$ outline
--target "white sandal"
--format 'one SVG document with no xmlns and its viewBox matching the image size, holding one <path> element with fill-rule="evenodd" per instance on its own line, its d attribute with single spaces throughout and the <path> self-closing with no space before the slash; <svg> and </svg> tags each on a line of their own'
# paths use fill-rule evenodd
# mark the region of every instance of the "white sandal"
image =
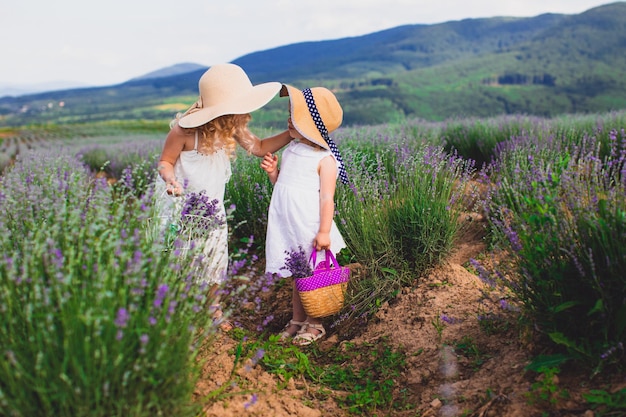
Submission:
<svg viewBox="0 0 626 417">
<path fill-rule="evenodd" d="M 306 323 L 307 322 L 303 322 L 297 321 L 292 319 L 287 323 L 283 329 L 283 331 L 279 334 L 281 342 L 282 341 L 283 341 L 291 338 L 295 336 L 291 334 L 286 330 L 293 325 L 299 327 L 300 329 L 296 331 L 296 334 L 300 331 Z"/>
<path fill-rule="evenodd" d="M 306 346 L 320 339 L 326 335 L 326 332 L 322 324 L 312 324 L 307 322 L 303 326 L 298 332 L 293 339 L 292 343 L 299 346 Z M 314 329 L 319 331 L 319 333 L 313 333 L 308 330 L 310 329 Z"/>
</svg>

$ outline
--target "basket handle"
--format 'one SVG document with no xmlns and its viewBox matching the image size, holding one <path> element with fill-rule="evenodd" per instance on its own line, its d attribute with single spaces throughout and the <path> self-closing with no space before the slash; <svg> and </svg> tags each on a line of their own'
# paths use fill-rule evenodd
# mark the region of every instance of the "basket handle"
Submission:
<svg viewBox="0 0 626 417">
<path fill-rule="evenodd" d="M 339 264 L 331 250 L 327 249 L 325 251 L 326 263 L 327 269 L 331 269 L 331 265 L 335 267 L 339 267 Z M 313 267 L 314 268 L 316 267 L 317 255 L 317 251 L 314 247 L 313 249 L 309 260 L 309 262 Z M 328 262 L 332 260 L 332 264 Z"/>
</svg>

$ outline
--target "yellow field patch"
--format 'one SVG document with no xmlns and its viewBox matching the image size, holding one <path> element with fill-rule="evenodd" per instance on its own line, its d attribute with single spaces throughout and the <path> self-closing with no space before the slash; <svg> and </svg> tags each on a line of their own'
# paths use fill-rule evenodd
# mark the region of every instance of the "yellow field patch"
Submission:
<svg viewBox="0 0 626 417">
<path fill-rule="evenodd" d="M 162 104 L 154 107 L 158 110 L 177 111 L 183 111 L 190 107 L 189 106 L 188 104 L 180 103 L 165 103 L 167 104 Z"/>
<path fill-rule="evenodd" d="M 12 130 L 7 130 L 3 129 L 1 130 L 0 131 L 0 138 L 5 138 L 14 136 L 17 134 L 16 131 Z"/>
</svg>

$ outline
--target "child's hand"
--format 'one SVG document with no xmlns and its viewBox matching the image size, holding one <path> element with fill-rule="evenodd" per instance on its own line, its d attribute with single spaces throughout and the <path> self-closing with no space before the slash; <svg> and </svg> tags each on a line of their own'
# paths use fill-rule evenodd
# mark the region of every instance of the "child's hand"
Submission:
<svg viewBox="0 0 626 417">
<path fill-rule="evenodd" d="M 172 180 L 166 184 L 166 191 L 168 195 L 176 196 L 177 197 L 182 195 L 183 193 L 183 188 L 181 184 L 176 180 Z"/>
<path fill-rule="evenodd" d="M 273 173 L 277 168 L 278 161 L 278 157 L 269 152 L 263 157 L 263 159 L 261 163 L 261 168 L 267 172 L 269 174 Z"/>
<path fill-rule="evenodd" d="M 330 243 L 331 245 L 330 237 L 330 233 L 322 232 L 318 232 L 314 240 L 313 244 L 317 251 L 322 250 L 330 249 Z"/>
</svg>

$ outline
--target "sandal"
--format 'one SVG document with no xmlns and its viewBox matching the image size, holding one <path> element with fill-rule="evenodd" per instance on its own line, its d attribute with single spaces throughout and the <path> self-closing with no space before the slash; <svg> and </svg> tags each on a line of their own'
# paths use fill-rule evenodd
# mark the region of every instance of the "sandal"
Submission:
<svg viewBox="0 0 626 417">
<path fill-rule="evenodd" d="M 315 324 L 305 323 L 305 324 L 296 335 L 293 339 L 292 343 L 298 346 L 307 346 L 325 336 L 326 332 L 322 324 Z M 314 333 L 308 330 L 312 329 L 320 331 L 318 333 Z"/>
<path fill-rule="evenodd" d="M 283 329 L 283 331 L 279 334 L 280 338 L 280 341 L 284 341 L 293 337 L 299 332 L 306 323 L 307 322 L 303 322 L 297 321 L 292 319 L 287 323 Z M 291 325 L 297 326 L 299 327 L 299 331 L 298 329 L 295 334 L 291 334 L 287 331 L 289 327 L 293 326 Z"/>
</svg>

